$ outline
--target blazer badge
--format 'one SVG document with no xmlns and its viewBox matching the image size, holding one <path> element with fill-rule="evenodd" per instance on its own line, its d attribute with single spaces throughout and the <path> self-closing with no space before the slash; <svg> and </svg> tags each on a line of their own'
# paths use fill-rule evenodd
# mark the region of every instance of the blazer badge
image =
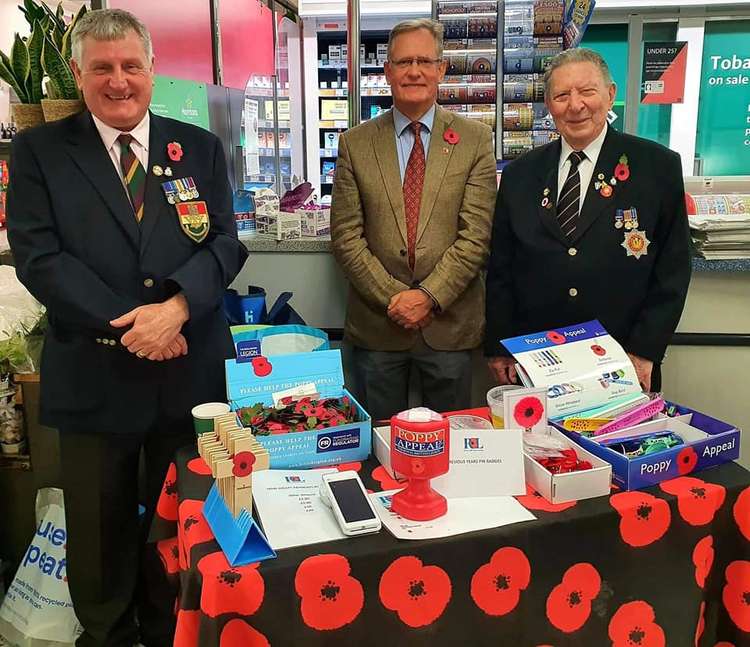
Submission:
<svg viewBox="0 0 750 647">
<path fill-rule="evenodd" d="M 189 201 L 176 204 L 177 215 L 183 232 L 192 240 L 197 243 L 202 242 L 207 236 L 209 229 L 209 219 L 206 202 L 204 201 Z"/>
</svg>

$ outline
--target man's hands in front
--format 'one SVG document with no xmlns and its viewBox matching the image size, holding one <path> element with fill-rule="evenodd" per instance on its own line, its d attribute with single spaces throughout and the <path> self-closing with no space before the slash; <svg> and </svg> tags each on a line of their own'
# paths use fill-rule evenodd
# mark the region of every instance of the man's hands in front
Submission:
<svg viewBox="0 0 750 647">
<path fill-rule="evenodd" d="M 645 392 L 649 392 L 651 389 L 651 380 L 653 365 L 653 361 L 647 359 L 630 353 L 627 354 L 632 363 L 641 386 Z"/>
<path fill-rule="evenodd" d="M 409 289 L 395 294 L 391 299 L 387 311 L 389 318 L 406 329 L 412 330 L 423 328 L 431 323 L 434 316 L 433 309 L 434 303 L 431 297 L 421 289 Z"/>
<path fill-rule="evenodd" d="M 517 372 L 515 367 L 516 361 L 513 357 L 497 356 L 499 357 L 491 357 L 487 359 L 489 369 L 497 383 L 501 385 L 509 385 L 517 383 Z"/>
<path fill-rule="evenodd" d="M 146 358 L 156 361 L 168 360 L 187 354 L 188 350 L 187 343 L 180 331 L 183 325 L 189 318 L 189 309 L 185 297 L 180 293 L 162 303 L 140 306 L 109 322 L 114 328 L 131 327 L 121 338 L 121 343 L 140 358 Z"/>
</svg>

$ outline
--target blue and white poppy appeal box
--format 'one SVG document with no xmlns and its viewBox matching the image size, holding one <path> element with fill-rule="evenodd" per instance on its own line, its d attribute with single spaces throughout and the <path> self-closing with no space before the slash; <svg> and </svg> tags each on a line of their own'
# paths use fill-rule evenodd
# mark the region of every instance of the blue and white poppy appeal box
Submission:
<svg viewBox="0 0 750 647">
<path fill-rule="evenodd" d="M 740 452 L 740 431 L 735 426 L 681 405 L 674 405 L 679 415 L 672 417 L 661 415 L 654 420 L 599 436 L 593 439 L 555 425 L 562 432 L 588 451 L 611 464 L 613 469 L 613 482 L 626 491 L 648 487 L 669 479 L 691 475 L 703 469 L 738 459 Z M 673 431 L 683 438 L 685 444 L 638 458 L 630 459 L 618 452 L 601 445 L 602 440 L 631 437 L 643 432 Z"/>
<path fill-rule="evenodd" d="M 348 397 L 356 409 L 358 418 L 356 422 L 328 428 L 303 432 L 293 432 L 264 436 L 259 434 L 255 439 L 269 451 L 271 469 L 312 468 L 349 462 L 367 460 L 371 451 L 371 417 L 344 386 L 344 380 L 340 350 L 328 350 L 268 357 L 262 370 L 256 370 L 256 363 L 239 363 L 235 360 L 225 360 L 227 396 L 232 411 L 259 403 L 269 406 L 273 404 L 273 394 L 305 384 L 314 383 L 321 398 L 333 398 Z"/>
</svg>

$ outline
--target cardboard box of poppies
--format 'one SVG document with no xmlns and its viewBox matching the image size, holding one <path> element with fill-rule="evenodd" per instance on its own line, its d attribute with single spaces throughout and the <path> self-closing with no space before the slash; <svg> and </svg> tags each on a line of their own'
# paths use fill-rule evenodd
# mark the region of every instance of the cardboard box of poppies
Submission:
<svg viewBox="0 0 750 647">
<path fill-rule="evenodd" d="M 662 481 L 689 475 L 700 470 L 737 459 L 740 453 L 740 431 L 735 426 L 684 406 L 666 402 L 664 411 L 658 414 L 650 421 L 609 433 L 589 437 L 556 424 L 562 432 L 592 454 L 612 464 L 613 470 L 613 482 L 625 490 L 639 489 L 657 484 Z"/>
<path fill-rule="evenodd" d="M 339 349 L 268 357 L 258 356 L 247 362 L 239 363 L 235 360 L 225 360 L 225 370 L 228 401 L 243 427 L 250 428 L 259 442 L 269 451 L 271 469 L 310 468 L 364 460 L 369 457 L 371 449 L 371 419 L 369 415 L 344 386 L 343 368 Z"/>
</svg>

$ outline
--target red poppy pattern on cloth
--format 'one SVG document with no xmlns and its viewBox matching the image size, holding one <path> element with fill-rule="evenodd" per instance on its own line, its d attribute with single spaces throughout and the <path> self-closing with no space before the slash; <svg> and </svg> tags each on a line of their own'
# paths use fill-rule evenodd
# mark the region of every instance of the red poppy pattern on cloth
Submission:
<svg viewBox="0 0 750 647">
<path fill-rule="evenodd" d="M 351 462 L 347 463 L 342 463 L 334 466 L 339 472 L 344 471 L 348 471 L 350 470 L 358 472 L 360 471 L 362 466 L 360 462 Z"/>
<path fill-rule="evenodd" d="M 742 535 L 750 542 L 750 487 L 746 487 L 739 495 L 733 507 L 733 516 Z"/>
<path fill-rule="evenodd" d="M 612 643 L 612 647 L 665 647 L 666 643 L 664 631 L 655 621 L 655 615 L 652 607 L 644 601 L 639 600 L 623 604 L 615 613 L 609 622 L 608 633 Z"/>
<path fill-rule="evenodd" d="M 695 639 L 694 641 L 695 647 L 699 647 L 699 642 L 704 632 L 705 628 L 705 609 L 706 605 L 705 602 L 701 602 L 698 622 L 696 628 Z"/>
<path fill-rule="evenodd" d="M 515 496 L 516 500 L 529 510 L 536 511 L 541 511 L 554 513 L 561 512 L 576 506 L 577 502 L 573 501 L 557 504 L 551 503 L 529 485 L 527 483 L 526 488 L 526 495 Z"/>
<path fill-rule="evenodd" d="M 539 398 L 533 396 L 529 396 L 523 398 L 516 403 L 513 410 L 513 416 L 516 423 L 525 429 L 531 428 L 540 421 L 544 413 L 544 407 Z"/>
<path fill-rule="evenodd" d="M 185 499 L 179 504 L 178 513 L 178 541 L 182 551 L 180 555 L 180 568 L 184 570 L 191 567 L 191 553 L 193 546 L 213 540 L 214 536 L 203 514 L 203 501 L 191 499 Z"/>
<path fill-rule="evenodd" d="M 528 587 L 531 575 L 531 569 L 530 564 L 524 552 L 516 547 L 503 547 L 494 552 L 489 562 L 480 566 L 474 574 L 471 581 L 471 596 L 477 606 L 488 615 L 495 616 L 506 615 L 515 609 L 519 601 L 521 592 Z"/>
<path fill-rule="evenodd" d="M 301 600 L 301 615 L 306 625 L 319 631 L 339 629 L 355 620 L 362 610 L 364 603 L 364 591 L 360 582 L 350 574 L 350 565 L 346 557 L 338 554 L 322 554 L 306 558 L 298 567 L 295 577 L 295 589 Z"/>
<path fill-rule="evenodd" d="M 175 463 L 171 462 L 167 471 L 159 498 L 157 502 L 156 512 L 159 517 L 168 521 L 177 521 L 178 517 L 177 471 Z"/>
<path fill-rule="evenodd" d="M 210 476 L 212 473 L 210 468 L 203 458 L 199 457 L 189 461 L 187 464 L 187 468 L 192 472 L 198 475 L 203 476 Z"/>
<path fill-rule="evenodd" d="M 698 455 L 692 447 L 686 447 L 679 452 L 676 459 L 677 463 L 678 473 L 683 476 L 688 474 L 694 470 L 698 462 Z"/>
<path fill-rule="evenodd" d="M 271 647 L 268 639 L 260 632 L 241 619 L 233 619 L 226 623 L 221 633 L 220 642 L 220 647 Z"/>
<path fill-rule="evenodd" d="M 693 477 L 680 477 L 660 483 L 662 491 L 678 496 L 678 509 L 681 516 L 689 525 L 698 526 L 707 524 L 712 521 L 716 513 L 724 503 L 726 491 L 723 486 L 712 484 Z"/>
<path fill-rule="evenodd" d="M 725 571 L 726 583 L 722 592 L 723 603 L 733 623 L 744 632 L 750 632 L 750 561 L 737 560 L 729 564 Z"/>
<path fill-rule="evenodd" d="M 430 624 L 442 615 L 451 597 L 452 587 L 450 578 L 442 568 L 433 565 L 424 566 L 421 560 L 414 556 L 405 556 L 396 559 L 390 564 L 381 577 L 379 587 L 379 598 L 386 608 L 397 613 L 400 620 L 410 627 L 422 627 Z"/>
<path fill-rule="evenodd" d="M 173 642 L 173 647 L 199 647 L 199 633 L 201 612 L 198 610 L 187 610 L 179 609 L 177 613 L 176 626 Z"/>
<path fill-rule="evenodd" d="M 641 547 L 646 546 L 660 539 L 667 531 L 671 522 L 671 513 L 669 505 L 666 501 L 644 492 L 637 491 L 618 493 L 610 496 L 610 503 L 621 516 L 619 527 L 621 536 L 624 542 L 633 547 Z"/>
<path fill-rule="evenodd" d="M 247 616 L 255 614 L 263 602 L 265 591 L 265 583 L 258 570 L 258 563 L 234 567 L 229 564 L 223 552 L 219 551 L 207 555 L 200 559 L 197 565 L 203 579 L 201 591 L 200 607 L 205 614 L 214 618 L 226 613 L 235 613 Z"/>
<path fill-rule="evenodd" d="M 373 480 L 379 482 L 383 491 L 403 489 L 407 484 L 406 480 L 397 480 L 391 477 L 383 466 L 378 466 L 372 471 L 371 476 Z"/>
<path fill-rule="evenodd" d="M 713 546 L 713 538 L 710 534 L 698 541 L 692 553 L 692 560 L 695 567 L 695 578 L 696 582 L 700 588 L 704 588 L 706 580 L 711 570 L 713 564 L 715 553 Z"/>
<path fill-rule="evenodd" d="M 179 573 L 179 555 L 180 555 L 177 537 L 167 539 L 156 542 L 156 547 L 165 570 L 170 575 Z"/>
<path fill-rule="evenodd" d="M 599 594 L 601 587 L 601 578 L 595 567 L 588 563 L 578 563 L 569 568 L 563 576 L 561 583 L 554 587 L 547 599 L 546 606 L 546 614 L 551 624 L 561 631 L 571 633 L 580 629 L 587 621 L 591 612 L 591 603 Z"/>
</svg>

